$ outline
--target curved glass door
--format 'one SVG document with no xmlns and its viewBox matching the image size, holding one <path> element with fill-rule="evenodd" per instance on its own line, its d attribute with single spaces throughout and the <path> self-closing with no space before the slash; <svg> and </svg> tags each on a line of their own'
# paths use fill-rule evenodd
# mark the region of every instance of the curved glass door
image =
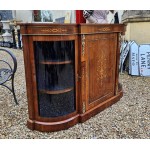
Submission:
<svg viewBox="0 0 150 150">
<path fill-rule="evenodd" d="M 76 108 L 75 103 L 75 50 L 74 41 L 48 41 L 50 42 L 44 41 L 34 41 L 35 59 L 36 73 L 37 85 L 38 97 L 39 115 L 42 117 L 57 117 L 61 116 L 66 115 L 75 111 Z"/>
</svg>

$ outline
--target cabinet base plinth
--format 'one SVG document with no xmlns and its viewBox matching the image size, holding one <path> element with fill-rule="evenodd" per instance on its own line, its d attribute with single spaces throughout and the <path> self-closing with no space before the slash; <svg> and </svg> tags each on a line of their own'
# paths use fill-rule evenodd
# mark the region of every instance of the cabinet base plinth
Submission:
<svg viewBox="0 0 150 150">
<path fill-rule="evenodd" d="M 80 114 L 79 118 L 79 122 L 83 123 L 84 122 L 95 115 L 104 110 L 104 109 L 109 107 L 115 103 L 120 100 L 123 95 L 122 89 L 118 94 L 107 100 L 101 103 L 95 107 L 87 111 L 83 114 Z"/>
<path fill-rule="evenodd" d="M 44 122 L 33 120 L 35 121 L 28 119 L 27 123 L 27 127 L 32 130 L 36 130 L 44 132 L 49 132 L 62 130 L 67 129 L 70 127 L 71 127 L 79 122 L 79 115 L 75 115 L 74 117 L 61 121 L 55 122 Z"/>
<path fill-rule="evenodd" d="M 120 99 L 123 95 L 122 89 L 118 94 L 107 100 L 102 103 L 101 103 L 95 107 L 89 110 L 82 114 L 78 114 L 73 117 L 70 118 L 62 121 L 54 122 L 44 122 L 28 119 L 27 124 L 28 128 L 32 130 L 36 130 L 44 132 L 49 132 L 62 130 L 67 129 L 73 126 L 78 123 L 82 123 L 84 122 L 106 108 L 107 108 L 115 103 L 120 100 Z"/>
</svg>

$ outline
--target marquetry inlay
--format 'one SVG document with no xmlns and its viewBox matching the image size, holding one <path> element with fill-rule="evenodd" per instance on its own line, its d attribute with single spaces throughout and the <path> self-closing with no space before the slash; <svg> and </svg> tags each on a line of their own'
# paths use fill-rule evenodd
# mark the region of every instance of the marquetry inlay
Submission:
<svg viewBox="0 0 150 150">
<path fill-rule="evenodd" d="M 67 32 L 67 29 L 61 28 L 50 28 L 48 29 L 43 29 L 40 31 L 45 32 L 55 33 L 60 32 Z"/>
<path fill-rule="evenodd" d="M 86 88 L 86 63 L 84 62 L 82 62 L 81 74 L 82 82 L 82 89 L 84 89 Z M 85 90 L 83 90 L 83 91 L 84 91 Z"/>
<path fill-rule="evenodd" d="M 90 79 L 90 96 L 90 103 L 94 102 L 96 100 L 104 94 L 101 93 L 108 93 L 112 87 L 110 87 L 111 83 L 110 84 L 112 77 L 112 71 L 111 64 L 108 64 L 112 61 L 110 59 L 114 56 L 109 56 L 108 50 L 110 49 L 108 45 L 102 44 L 105 42 L 110 40 L 111 39 L 106 37 L 104 38 L 99 38 L 96 40 L 89 41 L 91 46 L 91 47 L 89 46 L 90 51 L 89 56 L 91 61 L 90 70 L 91 71 L 93 72 Z M 94 55 L 93 57 L 92 53 L 93 51 Z M 107 84 L 109 86 L 106 86 L 106 82 Z M 91 48 L 92 46 L 92 50 Z M 94 65 L 94 69 L 93 67 Z M 93 80 L 94 78 L 94 82 Z"/>
<path fill-rule="evenodd" d="M 98 31 L 110 31 L 112 29 L 108 27 L 103 27 L 105 28 L 99 28 Z"/>
<path fill-rule="evenodd" d="M 86 55 L 85 54 L 85 35 L 83 33 L 82 38 L 82 56 Z"/>
<path fill-rule="evenodd" d="M 81 83 L 82 97 L 83 103 L 84 105 L 85 103 L 84 102 L 86 99 L 86 91 L 85 93 L 86 89 L 86 75 L 87 77 L 86 72 L 86 62 L 82 62 L 81 69 L 81 78 L 82 82 L 81 80 L 82 85 Z M 83 106 L 83 110 L 81 111 L 85 112 L 85 108 L 83 104 Z"/>
<path fill-rule="evenodd" d="M 106 64 L 107 66 L 106 58 L 103 51 L 102 49 L 101 54 L 98 54 L 96 57 L 97 63 L 96 74 L 97 78 L 97 82 L 96 82 L 98 87 L 99 86 L 101 86 L 97 88 L 103 87 L 102 86 L 103 84 L 103 80 L 106 76 Z M 101 60 L 105 61 L 106 63 L 103 62 L 103 64 Z"/>
</svg>

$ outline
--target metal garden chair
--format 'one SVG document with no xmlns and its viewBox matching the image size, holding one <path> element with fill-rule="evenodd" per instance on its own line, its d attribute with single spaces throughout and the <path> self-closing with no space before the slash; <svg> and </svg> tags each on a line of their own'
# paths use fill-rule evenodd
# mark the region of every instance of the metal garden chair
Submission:
<svg viewBox="0 0 150 150">
<path fill-rule="evenodd" d="M 6 65 L 1 65 L 0 68 L 0 85 L 4 86 L 5 87 L 11 91 L 14 97 L 15 103 L 18 104 L 15 93 L 14 86 L 14 76 L 17 69 L 17 62 L 16 58 L 12 52 L 6 49 L 4 49 L 0 48 L 0 53 L 1 51 L 5 52 L 10 55 L 13 61 L 13 65 L 12 65 L 8 62 L 5 60 L 1 60 L 1 55 L 0 58 L 0 63 L 4 63 Z M 8 81 L 10 81 L 11 79 L 11 86 L 12 86 L 11 88 L 6 85 L 5 83 Z M 6 66 L 8 67 L 3 67 Z"/>
</svg>

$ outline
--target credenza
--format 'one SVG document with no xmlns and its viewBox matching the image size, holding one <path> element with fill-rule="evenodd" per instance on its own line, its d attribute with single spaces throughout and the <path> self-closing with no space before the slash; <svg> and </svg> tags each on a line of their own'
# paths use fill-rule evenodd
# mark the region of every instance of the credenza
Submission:
<svg viewBox="0 0 150 150">
<path fill-rule="evenodd" d="M 66 129 L 80 122 L 85 122 L 85 121 L 116 102 L 123 96 L 122 87 L 119 81 L 119 71 L 120 49 L 120 35 L 125 33 L 125 25 L 121 24 L 63 24 L 41 23 L 20 23 L 23 47 L 25 70 L 27 92 L 29 119 L 28 117 L 27 124 L 29 129 L 43 131 L 56 131 Z"/>
</svg>

